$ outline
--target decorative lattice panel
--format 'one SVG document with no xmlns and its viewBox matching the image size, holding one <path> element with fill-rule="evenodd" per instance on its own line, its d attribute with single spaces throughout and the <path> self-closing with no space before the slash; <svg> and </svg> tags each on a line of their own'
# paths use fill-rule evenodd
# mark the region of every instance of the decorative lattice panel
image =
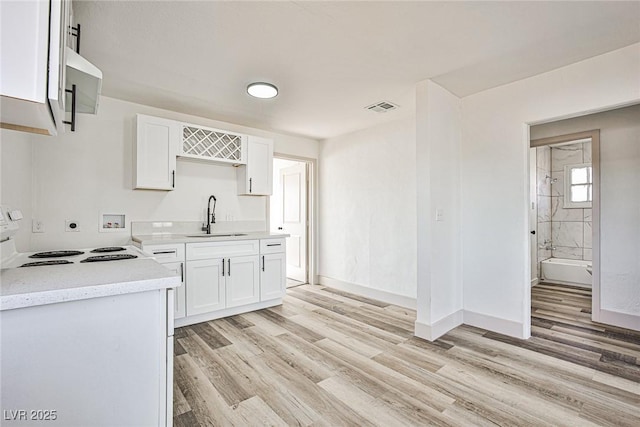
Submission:
<svg viewBox="0 0 640 427">
<path fill-rule="evenodd" d="M 196 156 L 202 158 L 217 159 L 235 161 L 242 161 L 242 137 L 239 135 L 214 130 L 188 126 L 183 126 L 183 154 Z"/>
</svg>

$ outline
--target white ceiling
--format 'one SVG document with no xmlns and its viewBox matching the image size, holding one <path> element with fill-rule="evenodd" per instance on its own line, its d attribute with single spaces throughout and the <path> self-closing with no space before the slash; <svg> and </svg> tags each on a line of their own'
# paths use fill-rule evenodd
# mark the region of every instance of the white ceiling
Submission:
<svg viewBox="0 0 640 427">
<path fill-rule="evenodd" d="M 82 24 L 82 54 L 104 71 L 103 95 L 209 118 L 322 139 L 414 114 L 414 90 L 416 82 L 430 78 L 461 97 L 580 61 L 640 41 L 640 2 L 396 2 L 318 2 L 296 1 L 269 2 L 105 1 L 74 1 L 75 19 Z M 246 95 L 246 85 L 254 81 L 267 81 L 279 86 L 280 94 L 272 100 L 257 100 Z M 401 106 L 397 111 L 382 113 L 367 112 L 364 107 L 385 99 Z"/>
</svg>

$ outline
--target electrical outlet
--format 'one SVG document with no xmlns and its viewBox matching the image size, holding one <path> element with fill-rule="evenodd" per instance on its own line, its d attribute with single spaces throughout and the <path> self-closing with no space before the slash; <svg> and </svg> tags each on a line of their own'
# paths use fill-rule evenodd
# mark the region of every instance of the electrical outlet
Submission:
<svg viewBox="0 0 640 427">
<path fill-rule="evenodd" d="M 32 222 L 32 232 L 35 233 L 44 233 L 45 230 L 44 223 L 42 220 L 38 220 L 34 219 Z"/>
<path fill-rule="evenodd" d="M 74 220 L 66 220 L 65 223 L 65 231 L 68 232 L 76 232 L 80 231 L 80 226 L 78 221 Z"/>
</svg>

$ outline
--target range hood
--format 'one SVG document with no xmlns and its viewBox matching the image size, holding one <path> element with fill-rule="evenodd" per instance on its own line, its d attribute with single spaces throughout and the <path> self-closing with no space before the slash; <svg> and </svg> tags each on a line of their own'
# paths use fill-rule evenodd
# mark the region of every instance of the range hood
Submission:
<svg viewBox="0 0 640 427">
<path fill-rule="evenodd" d="M 76 113 L 97 114 L 98 104 L 101 91 L 102 77 L 102 72 L 96 67 L 69 47 L 66 47 L 66 87 L 69 91 L 75 83 L 76 87 Z M 67 102 L 65 108 L 67 112 L 71 111 L 71 102 Z"/>
</svg>

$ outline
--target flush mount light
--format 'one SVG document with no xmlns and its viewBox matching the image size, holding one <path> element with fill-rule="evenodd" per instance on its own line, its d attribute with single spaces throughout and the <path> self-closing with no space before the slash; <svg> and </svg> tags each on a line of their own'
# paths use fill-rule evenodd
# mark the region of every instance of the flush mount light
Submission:
<svg viewBox="0 0 640 427">
<path fill-rule="evenodd" d="M 268 99 L 277 96 L 278 92 L 277 87 L 271 84 L 263 82 L 257 82 L 251 84 L 247 86 L 247 92 L 252 96 L 257 98 Z"/>
</svg>

